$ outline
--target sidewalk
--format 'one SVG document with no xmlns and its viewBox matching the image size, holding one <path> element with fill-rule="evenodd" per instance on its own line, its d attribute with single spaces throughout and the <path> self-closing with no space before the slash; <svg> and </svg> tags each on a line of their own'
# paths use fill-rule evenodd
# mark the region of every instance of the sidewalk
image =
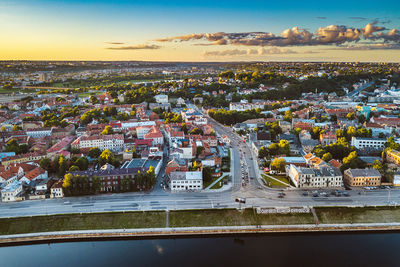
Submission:
<svg viewBox="0 0 400 267">
<path fill-rule="evenodd" d="M 398 231 L 400 228 L 400 223 L 358 223 L 356 224 L 324 224 L 278 225 L 262 225 L 238 226 L 195 227 L 163 228 L 131 229 L 120 229 L 98 230 L 84 230 L 64 231 L 20 234 L 10 235 L 4 235 L 0 236 L 0 244 L 20 243 L 29 242 L 45 242 L 63 240 L 70 240 L 74 239 L 79 240 L 106 238 L 127 237 L 148 237 L 171 236 L 202 235 L 206 234 L 211 235 L 257 233 L 277 233 L 290 232 L 294 233 L 299 232 L 327 232 L 350 231 L 384 231 L 393 230 Z"/>
</svg>

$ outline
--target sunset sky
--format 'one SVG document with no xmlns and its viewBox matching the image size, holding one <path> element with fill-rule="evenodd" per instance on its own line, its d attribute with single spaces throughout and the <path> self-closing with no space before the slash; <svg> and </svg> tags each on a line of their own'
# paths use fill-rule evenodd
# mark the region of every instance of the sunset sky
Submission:
<svg viewBox="0 0 400 267">
<path fill-rule="evenodd" d="M 377 61 L 400 62 L 400 1 L 352 1 L 238 1 L 234 0 L 178 1 L 101 1 L 87 0 L 83 1 L 37 0 L 1 0 L 0 5 L 0 60 L 141 60 L 164 61 L 356 61 Z"/>
</svg>

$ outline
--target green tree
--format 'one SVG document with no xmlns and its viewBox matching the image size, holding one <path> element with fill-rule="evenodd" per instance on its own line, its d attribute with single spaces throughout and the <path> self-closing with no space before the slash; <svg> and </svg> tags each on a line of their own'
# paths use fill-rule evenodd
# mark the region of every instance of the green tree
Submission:
<svg viewBox="0 0 400 267">
<path fill-rule="evenodd" d="M 205 166 L 204 168 L 203 166 L 202 174 L 203 182 L 207 183 L 211 182 L 212 178 L 212 171 L 211 167 L 207 166 Z"/>
<path fill-rule="evenodd" d="M 39 163 L 41 168 L 45 169 L 45 170 L 49 171 L 51 167 L 51 160 L 48 158 L 42 158 Z"/>
<path fill-rule="evenodd" d="M 276 170 L 282 172 L 286 171 L 285 170 L 286 162 L 283 158 L 275 158 L 271 163 L 271 169 Z"/>
<path fill-rule="evenodd" d="M 98 158 L 101 154 L 102 151 L 97 147 L 93 147 L 88 151 L 88 155 L 92 158 Z"/>
</svg>

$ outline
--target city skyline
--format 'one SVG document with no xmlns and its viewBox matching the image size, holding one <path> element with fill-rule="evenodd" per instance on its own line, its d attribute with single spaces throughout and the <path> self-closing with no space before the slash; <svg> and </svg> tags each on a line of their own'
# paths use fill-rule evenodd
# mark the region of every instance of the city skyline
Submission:
<svg viewBox="0 0 400 267">
<path fill-rule="evenodd" d="M 288 1 L 283 4 L 254 1 L 250 4 L 237 1 L 220 1 L 216 3 L 209 1 L 198 3 L 194 1 L 52 1 L 41 0 L 28 1 L 4 1 L 0 6 L 0 22 L 6 26 L 1 29 L 2 35 L 7 37 L 0 44 L 0 60 L 138 60 L 161 61 L 369 61 L 398 62 L 400 57 L 400 4 L 395 1 L 386 1 L 378 3 L 367 1 L 324 3 L 313 1 L 299 4 L 294 1 Z"/>
</svg>

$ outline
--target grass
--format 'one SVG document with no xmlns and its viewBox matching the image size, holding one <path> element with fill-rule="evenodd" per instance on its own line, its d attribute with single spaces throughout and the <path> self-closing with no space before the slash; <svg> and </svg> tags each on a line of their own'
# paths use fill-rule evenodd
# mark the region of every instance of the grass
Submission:
<svg viewBox="0 0 400 267">
<path fill-rule="evenodd" d="M 86 97 L 92 95 L 90 94 L 99 95 L 105 92 L 100 91 L 98 92 L 86 92 L 80 93 L 79 92 L 78 97 Z"/>
<path fill-rule="evenodd" d="M 203 181 L 203 188 L 205 189 L 206 188 L 218 179 L 221 177 L 214 177 L 210 180 L 212 181 L 206 182 Z"/>
<path fill-rule="evenodd" d="M 59 231 L 68 230 L 108 229 L 140 228 L 165 227 L 166 221 L 165 212 L 159 211 L 154 211 L 150 212 L 130 212 L 102 213 L 80 214 L 73 214 L 57 215 L 10 218 L 0 218 L 0 234 L 11 234 L 37 232 Z"/>
<path fill-rule="evenodd" d="M 263 174 L 262 175 L 262 176 L 265 180 L 267 185 L 270 187 L 279 187 L 277 188 L 287 187 L 286 185 L 282 183 L 270 178 L 267 176 Z M 289 182 L 285 177 L 277 176 L 272 176 L 282 182 L 289 184 Z"/>
<path fill-rule="evenodd" d="M 315 208 L 318 217 L 321 223 L 383 223 L 400 222 L 400 208 L 394 207 L 367 207 L 363 208 L 357 207 L 353 208 L 349 207 L 334 207 L 330 208 Z"/>
<path fill-rule="evenodd" d="M 23 233 L 77 230 L 83 230 L 137 228 L 164 228 L 166 225 L 166 213 L 163 211 L 151 211 L 143 212 L 138 211 L 134 212 L 126 212 L 75 214 L 41 216 L 8 218 L 0 218 L 0 234 L 3 235 Z M 169 211 L 169 227 L 214 226 L 232 226 L 255 225 L 276 225 L 299 224 L 313 224 L 313 217 L 311 213 L 307 214 L 256 214 L 253 209 L 247 209 L 240 211 L 233 209 L 211 209 L 207 210 Z"/>
<path fill-rule="evenodd" d="M 218 189 L 222 188 L 223 184 L 224 184 L 224 180 L 229 176 L 225 175 L 222 179 L 209 189 Z"/>
<path fill-rule="evenodd" d="M 251 209 L 246 209 L 243 211 L 239 211 L 235 209 L 214 210 L 210 209 L 208 210 L 198 210 L 176 211 L 170 211 L 169 223 L 171 227 L 208 226 L 233 226 L 256 225 L 265 225 L 310 224 L 314 223 L 313 217 L 311 213 L 307 214 L 257 214 Z"/>
</svg>

